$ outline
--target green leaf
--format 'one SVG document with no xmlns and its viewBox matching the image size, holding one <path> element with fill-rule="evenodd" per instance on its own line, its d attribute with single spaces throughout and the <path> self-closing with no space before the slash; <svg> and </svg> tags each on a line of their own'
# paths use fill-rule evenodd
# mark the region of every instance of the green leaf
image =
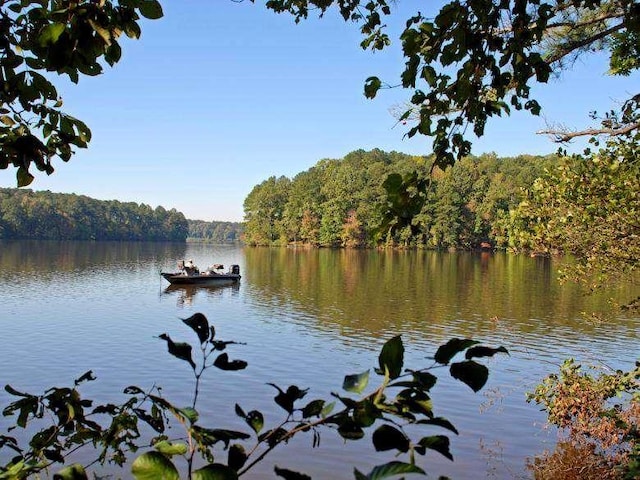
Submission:
<svg viewBox="0 0 640 480">
<path fill-rule="evenodd" d="M 234 444 L 229 448 L 228 459 L 228 466 L 236 471 L 240 470 L 244 465 L 248 457 L 245 450 L 243 446 L 239 444 Z"/>
<path fill-rule="evenodd" d="M 379 356 L 379 365 L 381 372 L 385 372 L 385 369 L 388 370 L 390 379 L 396 378 L 401 374 L 404 360 L 404 347 L 400 336 L 396 336 L 385 343 Z"/>
<path fill-rule="evenodd" d="M 232 440 L 246 440 L 250 438 L 250 435 L 243 432 L 233 430 L 221 429 L 213 429 L 201 427 L 197 425 L 191 427 L 192 435 L 196 440 L 206 446 L 212 446 L 219 442 L 223 443 L 225 448 L 228 448 L 229 444 Z"/>
<path fill-rule="evenodd" d="M 199 417 L 198 413 L 194 408 L 190 407 L 186 407 L 176 410 L 183 415 L 192 424 L 196 423 Z"/>
<path fill-rule="evenodd" d="M 395 427 L 388 425 L 381 425 L 373 434 L 372 440 L 376 451 L 385 451 L 394 449 L 404 453 L 408 451 L 410 442 L 406 435 Z"/>
<path fill-rule="evenodd" d="M 320 414 L 321 417 L 325 418 L 329 415 L 330 415 L 333 410 L 335 407 L 335 402 L 330 402 L 324 406 Z"/>
<path fill-rule="evenodd" d="M 206 317 L 201 313 L 196 313 L 188 318 L 182 320 L 185 324 L 191 328 L 197 335 L 201 344 L 203 344 L 208 340 L 209 336 L 209 324 Z"/>
<path fill-rule="evenodd" d="M 476 346 L 469 349 L 465 352 L 465 358 L 468 360 L 472 358 L 483 357 L 491 357 L 497 353 L 504 353 L 509 354 L 508 350 L 505 347 L 501 346 L 497 348 L 493 348 L 484 346 Z"/>
<path fill-rule="evenodd" d="M 471 360 L 467 360 L 462 362 L 453 363 L 450 368 L 450 372 L 452 377 L 461 381 L 469 386 L 474 392 L 478 392 L 485 384 L 488 378 L 489 372 L 487 367 Z"/>
<path fill-rule="evenodd" d="M 59 471 L 53 476 L 53 480 L 88 480 L 87 474 L 82 465 L 77 463 L 64 468 Z"/>
<path fill-rule="evenodd" d="M 363 429 L 352 420 L 350 418 L 346 418 L 343 422 L 338 428 L 338 432 L 341 437 L 347 440 L 358 440 L 364 437 L 364 433 Z"/>
<path fill-rule="evenodd" d="M 304 418 L 308 418 L 314 416 L 320 416 L 322 413 L 325 405 L 325 401 L 321 399 L 317 399 L 310 402 L 302 409 L 302 414 Z"/>
<path fill-rule="evenodd" d="M 255 410 L 252 411 L 248 412 L 245 418 L 246 423 L 253 429 L 257 435 L 262 429 L 264 425 L 264 418 L 261 412 Z"/>
<path fill-rule="evenodd" d="M 294 402 L 299 399 L 302 399 L 307 393 L 308 389 L 301 390 L 300 388 L 294 385 L 288 387 L 287 391 L 285 392 L 280 388 L 276 385 L 272 383 L 268 383 L 268 385 L 272 386 L 278 390 L 278 394 L 274 398 L 275 402 L 289 413 L 292 413 L 294 408 Z"/>
<path fill-rule="evenodd" d="M 348 375 L 344 377 L 343 385 L 342 388 L 347 391 L 359 394 L 363 392 L 367 385 L 369 380 L 369 369 L 364 372 L 359 374 Z"/>
<path fill-rule="evenodd" d="M 413 376 L 413 380 L 409 381 L 399 381 L 389 384 L 389 387 L 407 387 L 413 389 L 417 389 L 425 391 L 429 391 L 433 387 L 437 381 L 437 377 L 435 375 L 425 372 L 413 371 L 409 370 Z"/>
<path fill-rule="evenodd" d="M 434 436 L 424 437 L 419 441 L 418 445 L 424 449 L 431 449 L 436 451 L 440 453 L 447 458 L 453 461 L 453 457 L 450 452 L 450 442 L 448 437 L 441 435 L 436 435 Z M 420 453 L 424 454 L 424 450 Z"/>
<path fill-rule="evenodd" d="M 188 449 L 186 444 L 182 443 L 172 443 L 166 440 L 154 444 L 154 447 L 156 450 L 166 456 L 183 455 L 187 453 Z"/>
<path fill-rule="evenodd" d="M 279 466 L 274 466 L 274 470 L 277 476 L 279 476 L 287 480 L 310 480 L 313 478 L 305 474 L 282 468 L 277 467 Z"/>
<path fill-rule="evenodd" d="M 374 98 L 381 86 L 381 82 L 379 78 L 375 77 L 370 77 L 365 80 L 364 93 L 366 98 Z"/>
<path fill-rule="evenodd" d="M 375 406 L 372 399 L 365 399 L 357 404 L 353 412 L 353 419 L 355 423 L 359 426 L 364 427 L 368 427 L 374 424 L 376 420 L 381 417 L 381 413 L 379 409 Z"/>
<path fill-rule="evenodd" d="M 435 385 L 437 381 L 437 377 L 431 373 L 425 372 L 416 372 L 412 372 L 412 374 L 415 382 L 419 384 L 420 388 L 428 391 Z"/>
<path fill-rule="evenodd" d="M 479 343 L 479 342 L 469 339 L 464 339 L 454 338 L 449 340 L 446 344 L 440 346 L 437 350 L 434 359 L 439 364 L 447 365 L 456 354 L 470 347 Z"/>
<path fill-rule="evenodd" d="M 45 47 L 52 44 L 56 43 L 58 39 L 65 29 L 65 25 L 61 23 L 53 23 L 46 26 L 42 29 L 38 38 L 38 42 L 41 47 Z"/>
<path fill-rule="evenodd" d="M 239 478 L 237 472 L 225 465 L 214 463 L 206 466 L 193 472 L 192 479 L 195 480 L 236 480 Z"/>
<path fill-rule="evenodd" d="M 16 174 L 17 178 L 17 186 L 22 187 L 30 185 L 33 181 L 35 177 L 31 174 L 29 172 L 25 167 L 21 166 L 18 170 Z"/>
<path fill-rule="evenodd" d="M 410 388 L 402 391 L 397 395 L 394 403 L 398 404 L 405 412 L 408 408 L 410 412 L 429 416 L 430 418 L 432 416 L 433 404 L 428 394 L 423 391 Z"/>
<path fill-rule="evenodd" d="M 419 424 L 439 426 L 447 429 L 451 431 L 456 434 L 460 433 L 451 422 L 442 417 L 435 417 L 433 418 L 420 420 L 415 423 Z"/>
<path fill-rule="evenodd" d="M 385 464 L 374 467 L 369 474 L 364 475 L 356 469 L 354 469 L 354 474 L 357 480 L 378 480 L 402 474 L 411 473 L 426 475 L 426 473 L 419 467 L 413 464 L 404 463 L 402 462 L 393 461 Z"/>
<path fill-rule="evenodd" d="M 136 458 L 133 463 L 131 469 L 133 475 L 136 480 L 179 480 L 179 475 L 177 469 L 169 459 L 159 452 L 151 451 L 143 454 Z"/>
<path fill-rule="evenodd" d="M 163 17 L 163 11 L 161 5 L 158 1 L 154 0 L 142 0 L 139 5 L 140 12 L 145 18 L 150 19 L 158 19 Z"/>
<path fill-rule="evenodd" d="M 269 446 L 273 448 L 274 447 L 286 439 L 288 433 L 285 429 L 281 428 L 269 430 L 259 436 L 258 438 L 260 442 L 266 441 Z"/>
</svg>

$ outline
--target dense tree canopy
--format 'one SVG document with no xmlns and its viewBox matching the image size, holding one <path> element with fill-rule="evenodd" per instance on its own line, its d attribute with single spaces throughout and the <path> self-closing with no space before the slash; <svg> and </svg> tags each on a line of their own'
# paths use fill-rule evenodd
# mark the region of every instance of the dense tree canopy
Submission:
<svg viewBox="0 0 640 480">
<path fill-rule="evenodd" d="M 450 169 L 430 171 L 431 157 L 416 157 L 396 152 L 387 153 L 377 149 L 368 152 L 361 150 L 351 152 L 343 160 L 329 159 L 321 160 L 315 166 L 291 179 L 271 177 L 253 188 L 245 200 L 245 241 L 250 244 L 266 245 L 295 243 L 312 245 L 346 247 L 371 247 L 383 244 L 394 246 L 418 246 L 430 248 L 474 248 L 487 241 L 494 246 L 508 246 L 508 233 L 511 229 L 509 212 L 524 198 L 524 189 L 557 160 L 556 156 L 540 157 L 522 156 L 514 158 L 498 158 L 493 154 L 465 158 Z"/>
<path fill-rule="evenodd" d="M 79 195 L 15 189 L 0 189 L 0 239 L 91 240 L 176 241 L 185 241 L 188 231 L 188 224 L 183 214 L 173 209 L 167 210 L 160 206 L 154 209 L 147 205 L 132 202 L 102 201 Z"/>
<path fill-rule="evenodd" d="M 230 243 L 239 242 L 242 231 L 242 224 L 235 222 L 229 222 L 213 221 L 211 222 L 199 220 L 188 220 L 188 225 L 189 231 L 188 238 L 192 240 L 203 241 L 214 243 Z"/>
<path fill-rule="evenodd" d="M 52 73 L 67 75 L 72 82 L 77 83 L 81 75 L 97 76 L 103 69 L 103 61 L 112 66 L 121 58 L 121 49 L 118 40 L 122 33 L 131 38 L 140 38 L 140 18 L 156 19 L 162 17 L 162 8 L 156 0 L 81 1 L 51 0 L 0 0 L 0 81 L 4 87 L 0 91 L 0 168 L 5 169 L 10 166 L 17 168 L 17 186 L 29 185 L 34 178 L 30 169 L 32 165 L 50 175 L 54 171 L 50 158 L 57 156 L 66 162 L 72 157 L 73 147 L 86 148 L 92 133 L 84 123 L 61 110 L 62 102 L 52 81 Z"/>
</svg>

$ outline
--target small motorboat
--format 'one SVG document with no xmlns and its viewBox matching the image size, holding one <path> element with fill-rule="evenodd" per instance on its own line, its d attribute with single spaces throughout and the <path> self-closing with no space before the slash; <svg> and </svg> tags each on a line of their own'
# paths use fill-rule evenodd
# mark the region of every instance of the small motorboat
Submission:
<svg viewBox="0 0 640 480">
<path fill-rule="evenodd" d="M 223 264 L 216 264 L 212 265 L 204 271 L 201 272 L 198 267 L 194 265 L 192 260 L 186 261 L 182 260 L 178 262 L 178 272 L 161 272 L 160 275 L 173 285 L 226 285 L 240 282 L 241 277 L 239 265 L 231 265 L 227 272 L 223 272 L 224 268 Z"/>
</svg>

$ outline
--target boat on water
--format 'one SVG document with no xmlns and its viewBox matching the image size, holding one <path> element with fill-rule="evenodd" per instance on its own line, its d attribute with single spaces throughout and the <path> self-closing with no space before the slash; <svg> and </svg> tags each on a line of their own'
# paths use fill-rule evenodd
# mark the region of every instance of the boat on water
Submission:
<svg viewBox="0 0 640 480">
<path fill-rule="evenodd" d="M 167 280 L 172 285 L 226 285 L 238 283 L 241 278 L 239 265 L 231 265 L 227 272 L 223 272 L 225 266 L 221 264 L 213 264 L 205 270 L 201 272 L 198 267 L 194 265 L 192 260 L 186 261 L 182 260 L 177 263 L 178 272 L 160 272 L 161 276 Z"/>
</svg>

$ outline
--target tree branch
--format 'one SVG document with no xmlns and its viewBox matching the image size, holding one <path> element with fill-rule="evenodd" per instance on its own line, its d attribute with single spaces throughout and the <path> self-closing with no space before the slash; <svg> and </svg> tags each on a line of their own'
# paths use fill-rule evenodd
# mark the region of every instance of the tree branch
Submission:
<svg viewBox="0 0 640 480">
<path fill-rule="evenodd" d="M 568 42 L 565 46 L 561 47 L 559 52 L 545 59 L 546 64 L 551 64 L 558 61 L 573 51 L 591 44 L 608 36 L 625 27 L 624 21 L 607 29 L 590 36 L 577 41 Z"/>
<path fill-rule="evenodd" d="M 587 129 L 580 131 L 571 132 L 552 130 L 541 130 L 535 133 L 542 134 L 551 136 L 555 142 L 560 143 L 568 142 L 577 137 L 591 135 L 591 136 L 600 135 L 617 136 L 626 134 L 638 129 L 640 129 L 640 121 L 623 126 L 620 128 L 613 128 Z"/>
</svg>

